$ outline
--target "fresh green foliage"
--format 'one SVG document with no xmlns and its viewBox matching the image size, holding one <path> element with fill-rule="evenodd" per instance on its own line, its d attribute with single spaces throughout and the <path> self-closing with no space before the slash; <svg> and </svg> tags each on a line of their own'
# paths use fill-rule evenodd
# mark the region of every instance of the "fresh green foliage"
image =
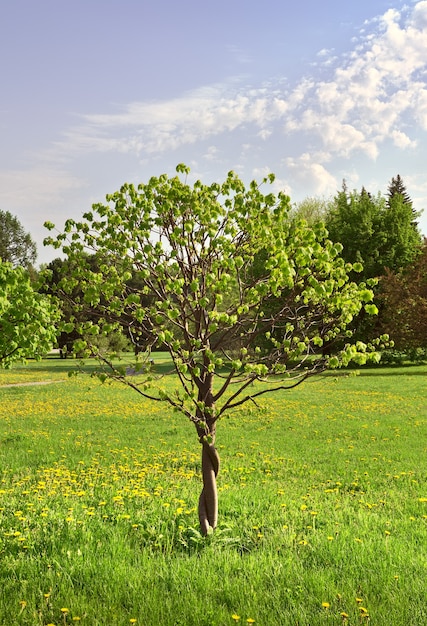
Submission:
<svg viewBox="0 0 427 626">
<path fill-rule="evenodd" d="M 145 349 L 147 357 L 152 346 L 161 346 L 170 353 L 182 387 L 181 392 L 170 394 L 155 389 L 153 377 L 146 363 L 134 365 L 141 375 L 138 384 L 126 378 L 124 370 L 114 369 L 114 376 L 130 384 L 144 396 L 167 402 L 195 423 L 200 436 L 210 436 L 213 425 L 226 411 L 271 390 L 294 386 L 309 375 L 353 360 L 361 364 L 376 356 L 375 347 L 359 343 L 351 345 L 351 333 L 346 329 L 363 308 L 368 313 L 375 313 L 372 290 L 365 285 L 351 282 L 347 274 L 353 269 L 340 258 L 341 245 L 329 242 L 324 226 L 307 227 L 306 222 L 290 219 L 290 199 L 283 194 L 262 193 L 260 185 L 254 181 L 247 188 L 232 171 L 225 181 L 208 186 L 196 181 L 192 186 L 180 177 L 155 176 L 137 188 L 127 184 L 107 198 L 109 204 L 96 204 L 81 222 L 67 221 L 65 231 L 56 238 L 48 238 L 47 243 L 63 250 L 73 271 L 62 280 L 59 287 L 71 295 L 79 285 L 75 301 L 76 312 L 85 307 L 99 311 L 100 319 L 79 325 L 79 331 L 86 337 L 111 333 L 114 328 L 125 327 L 137 347 Z M 86 264 L 84 252 L 96 254 L 98 268 L 95 272 Z M 77 342 L 76 350 L 94 352 L 90 340 Z M 271 386 L 255 391 L 251 386 L 257 381 L 269 382 Z M 188 168 L 181 164 L 176 170 L 185 177 L 189 174 Z M 264 350 L 253 348 L 262 335 Z M 215 375 L 223 382 L 213 392 Z M 273 174 L 262 185 L 273 182 Z M 272 298 L 279 305 L 270 307 Z"/>
<path fill-rule="evenodd" d="M 4 262 L 10 262 L 14 266 L 22 266 L 28 268 L 35 262 L 37 255 L 36 246 L 29 233 L 26 233 L 22 225 L 17 218 L 10 213 L 0 210 L 0 259 Z"/>
<path fill-rule="evenodd" d="M 0 384 L 30 380 L 42 382 L 64 379 L 60 384 L 0 388 L 0 623 L 19 626 L 83 624 L 89 626 L 159 626 L 223 626 L 255 622 L 258 626 L 317 626 L 371 624 L 393 626 L 422 625 L 427 622 L 425 595 L 427 524 L 426 460 L 427 420 L 427 368 L 370 369 L 353 376 L 340 372 L 312 379 L 289 394 L 283 391 L 259 401 L 260 407 L 236 407 L 223 422 L 221 447 L 227 463 L 217 482 L 221 495 L 221 523 L 214 534 L 203 538 L 196 529 L 197 513 L 193 504 L 199 488 L 199 452 L 185 419 L 172 419 L 171 409 L 142 399 L 118 384 L 102 385 L 90 378 L 66 378 L 69 361 L 49 360 L 0 372 Z M 164 381 L 170 394 L 181 384 L 175 375 Z M 162 355 L 154 354 L 157 369 L 169 368 Z"/>
<path fill-rule="evenodd" d="M 14 268 L 11 263 L 0 262 L 0 367 L 8 367 L 14 361 L 31 357 L 39 358 L 45 354 L 51 349 L 56 337 L 55 324 L 58 320 L 58 315 L 55 308 L 49 298 L 36 292 L 32 286 L 28 272 L 21 266 Z"/>
</svg>

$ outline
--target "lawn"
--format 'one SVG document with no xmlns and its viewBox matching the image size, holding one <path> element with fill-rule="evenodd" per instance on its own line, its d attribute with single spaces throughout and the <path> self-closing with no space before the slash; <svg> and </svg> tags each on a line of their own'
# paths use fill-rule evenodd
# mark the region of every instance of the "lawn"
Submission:
<svg viewBox="0 0 427 626">
<path fill-rule="evenodd" d="M 202 539 L 197 528 L 197 501 L 201 486 L 198 443 L 194 429 L 185 418 L 118 385 L 103 385 L 88 376 L 66 377 L 72 362 L 51 358 L 0 374 L 0 392 L 0 624 L 19 626 L 83 624 L 90 626 L 222 626 L 254 623 L 258 626 L 321 625 L 425 626 L 427 619 L 427 366 L 368 370 L 318 377 L 291 391 L 261 397 L 259 407 L 243 406 L 218 423 L 217 443 L 223 465 L 218 477 L 220 525 L 213 535 Z M 24 382 L 49 382 L 43 385 L 15 385 Z"/>
</svg>

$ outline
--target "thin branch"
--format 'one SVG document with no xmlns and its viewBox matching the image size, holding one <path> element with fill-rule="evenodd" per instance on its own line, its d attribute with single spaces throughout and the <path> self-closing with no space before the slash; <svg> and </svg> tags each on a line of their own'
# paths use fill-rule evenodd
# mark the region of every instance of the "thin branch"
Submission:
<svg viewBox="0 0 427 626">
<path fill-rule="evenodd" d="M 287 390 L 292 389 L 298 386 L 307 379 L 310 375 L 310 373 L 306 373 L 303 377 L 301 377 L 298 381 L 291 385 L 283 385 L 273 388 L 265 389 L 250 395 L 246 396 L 237 402 L 233 403 L 226 403 L 219 411 L 216 419 L 218 419 L 227 408 L 227 410 L 238 407 L 247 402 L 250 401 L 254 402 L 254 399 L 258 397 L 267 393 L 273 393 L 280 390 Z"/>
</svg>

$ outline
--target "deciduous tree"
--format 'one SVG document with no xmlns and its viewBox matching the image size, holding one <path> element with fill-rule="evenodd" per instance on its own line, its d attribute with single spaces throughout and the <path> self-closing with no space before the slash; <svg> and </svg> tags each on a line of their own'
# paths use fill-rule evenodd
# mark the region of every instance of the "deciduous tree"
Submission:
<svg viewBox="0 0 427 626">
<path fill-rule="evenodd" d="M 427 242 L 425 242 L 421 253 L 414 263 L 401 272 L 394 272 L 388 271 L 380 280 L 380 296 L 382 304 L 382 314 L 379 320 L 380 328 L 385 332 L 389 333 L 397 349 L 402 351 L 419 348 L 427 348 Z"/>
<path fill-rule="evenodd" d="M 18 219 L 9 212 L 0 211 L 0 259 L 6 262 L 10 262 L 14 266 L 21 266 L 28 268 L 34 264 L 37 256 L 36 246 L 29 233 L 26 232 Z"/>
<path fill-rule="evenodd" d="M 56 308 L 48 297 L 37 293 L 33 287 L 28 272 L 20 266 L 14 268 L 11 263 L 0 262 L 0 367 L 8 367 L 15 361 L 31 358 L 40 358 L 51 349 L 56 337 L 56 330 L 55 325 L 59 317 Z"/>
<path fill-rule="evenodd" d="M 362 343 L 352 344 L 348 327 L 362 308 L 374 314 L 371 288 L 349 281 L 350 268 L 339 255 L 343 246 L 330 242 L 323 226 L 319 224 L 310 229 L 307 224 L 290 218 L 290 199 L 284 194 L 263 193 L 255 180 L 247 188 L 232 171 L 222 184 L 187 183 L 188 169 L 181 164 L 176 170 L 182 175 L 154 177 L 137 187 L 127 184 L 107 198 L 107 204 L 96 204 L 78 223 L 68 219 L 63 233 L 46 241 L 62 250 L 75 265 L 73 275 L 64 277 L 61 287 L 71 293 L 77 283 L 81 289 L 80 303 L 103 308 L 103 319 L 83 325 L 86 335 L 111 332 L 114 327 L 126 323 L 135 341 L 146 347 L 146 362 L 136 362 L 133 369 L 144 368 L 145 375 L 132 377 L 105 357 L 111 376 L 124 382 L 143 396 L 166 404 L 187 417 L 194 426 L 202 448 L 203 487 L 199 502 L 199 520 L 204 535 L 217 525 L 217 478 L 219 459 L 215 444 L 217 422 L 225 413 L 248 402 L 254 403 L 265 394 L 294 387 L 311 375 L 355 360 L 361 364 L 377 356 L 373 347 Z M 181 387 L 179 391 L 164 387 L 149 367 L 150 348 L 159 344 L 170 352 Z M 83 249 L 98 253 L 99 271 L 95 272 L 81 262 Z M 344 339 L 348 342 L 333 354 L 323 348 Z M 265 185 L 274 180 L 272 175 L 263 181 Z M 273 297 L 281 306 L 270 306 Z M 80 342 L 79 349 L 93 348 Z M 255 260 L 265 259 L 255 267 Z"/>
</svg>

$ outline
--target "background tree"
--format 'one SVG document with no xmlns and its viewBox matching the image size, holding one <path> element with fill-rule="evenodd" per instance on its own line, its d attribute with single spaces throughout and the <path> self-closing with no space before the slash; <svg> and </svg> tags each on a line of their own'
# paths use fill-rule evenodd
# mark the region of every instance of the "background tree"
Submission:
<svg viewBox="0 0 427 626">
<path fill-rule="evenodd" d="M 362 263 L 364 268 L 359 277 L 352 273 L 352 278 L 357 281 L 362 280 L 376 279 L 390 272 L 394 274 L 411 265 L 421 250 L 422 237 L 414 220 L 414 213 L 411 201 L 399 175 L 389 185 L 388 199 L 379 193 L 373 197 L 364 187 L 360 192 L 356 191 L 349 192 L 345 184 L 335 197 L 326 213 L 325 222 L 329 235 L 333 241 L 342 243 L 343 247 L 342 255 L 345 260 L 353 263 L 358 261 Z M 357 337 L 365 340 L 378 334 L 378 329 L 385 327 L 381 320 L 383 313 L 383 304 L 380 285 L 372 285 L 375 293 L 375 302 L 379 310 L 378 318 L 369 318 L 362 312 L 354 322 Z"/>
<path fill-rule="evenodd" d="M 75 268 L 72 275 L 63 277 L 60 287 L 71 294 L 77 283 L 82 292 L 78 303 L 102 308 L 103 318 L 81 324 L 80 331 L 87 336 L 108 333 L 126 320 L 136 340 L 148 346 L 145 362 L 136 361 L 135 369 L 144 367 L 145 375 L 135 378 L 102 355 L 112 377 L 124 382 L 143 396 L 167 404 L 186 416 L 195 427 L 202 449 L 203 488 L 199 501 L 199 517 L 202 533 L 207 534 L 217 523 L 217 478 L 219 458 L 215 445 L 217 421 L 228 411 L 247 402 L 255 402 L 262 394 L 295 387 L 312 374 L 355 360 L 361 364 L 377 356 L 372 345 L 346 343 L 336 355 L 325 351 L 324 345 L 352 338 L 348 326 L 363 307 L 370 313 L 375 313 L 370 288 L 350 281 L 346 264 L 339 256 L 342 246 L 328 240 L 323 226 L 308 227 L 306 223 L 290 219 L 290 199 L 283 194 L 263 194 L 255 180 L 247 188 L 232 171 L 225 181 L 207 186 L 198 181 L 192 186 L 180 177 L 155 176 L 137 188 L 127 183 L 117 192 L 107 197 L 108 204 L 98 204 L 78 222 L 67 220 L 64 232 L 45 242 L 61 248 Z M 180 390 L 164 387 L 147 365 L 151 347 L 161 345 L 168 350 L 181 385 Z M 99 271 L 94 272 L 84 262 L 83 249 L 99 255 Z M 93 350 L 89 340 L 78 344 L 77 349 Z M 182 165 L 176 171 L 187 176 L 189 169 Z M 282 305 L 270 307 L 272 297 Z M 262 347 L 256 344 L 261 336 L 266 341 Z M 272 174 L 263 184 L 275 180 Z M 138 283 L 129 282 L 136 276 Z"/>
<path fill-rule="evenodd" d="M 422 252 L 414 263 L 400 272 L 387 271 L 380 281 L 380 290 L 382 305 L 382 313 L 379 323 L 379 328 L 390 334 L 393 339 L 396 349 L 403 351 L 420 348 L 427 349 L 427 243 L 425 239 Z"/>
<path fill-rule="evenodd" d="M 415 210 L 401 178 L 398 174 L 389 184 L 387 202 L 382 214 L 379 236 L 379 243 L 380 257 L 384 268 L 397 272 L 413 263 L 420 253 L 422 244 L 422 237 L 416 219 L 420 216 Z"/>
<path fill-rule="evenodd" d="M 44 274 L 44 280 L 40 292 L 56 296 L 56 303 L 61 311 L 61 321 L 58 326 L 57 345 L 60 351 L 60 357 L 64 359 L 73 354 L 74 341 L 85 338 L 77 328 L 82 326 L 84 322 L 96 322 L 103 315 L 98 306 L 90 307 L 78 303 L 82 298 L 82 290 L 77 282 L 71 292 L 67 293 L 59 285 L 62 275 L 71 275 L 73 271 L 73 266 L 70 260 L 57 257 L 46 266 Z M 130 341 L 126 337 L 121 328 L 107 336 L 98 337 L 96 348 L 102 352 L 115 351 L 119 352 L 131 349 Z M 83 258 L 79 260 L 79 264 L 87 265 L 92 272 L 99 272 L 99 265 L 96 255 L 89 255 L 82 252 Z"/>
<path fill-rule="evenodd" d="M 373 197 L 364 187 L 359 193 L 355 190 L 349 192 L 344 181 L 342 188 L 331 202 L 325 216 L 325 224 L 332 241 L 341 243 L 343 247 L 342 255 L 345 260 L 351 263 L 363 263 L 363 271 L 360 278 L 364 280 L 378 276 L 384 272 L 378 246 L 378 237 L 381 227 L 381 216 L 386 204 L 385 199 L 379 194 Z"/>
<path fill-rule="evenodd" d="M 388 186 L 387 195 L 388 201 L 387 199 L 388 204 L 398 195 L 402 197 L 403 202 L 409 206 L 410 206 L 414 213 L 414 217 L 415 219 L 418 215 L 413 208 L 413 204 L 411 199 L 404 184 L 403 180 L 398 173 L 395 178 L 393 176 Z"/>
<path fill-rule="evenodd" d="M 326 198 L 314 196 L 310 196 L 297 203 L 292 206 L 291 215 L 294 219 L 305 219 L 310 226 L 320 222 L 324 223 L 329 206 L 329 202 Z"/>
<path fill-rule="evenodd" d="M 56 339 L 56 330 L 55 325 L 59 317 L 56 308 L 48 297 L 37 293 L 31 283 L 29 273 L 20 266 L 14 268 L 11 263 L 0 262 L 0 367 L 8 367 L 15 361 L 30 358 L 40 358 L 50 350 Z"/>
<path fill-rule="evenodd" d="M 401 179 L 398 175 L 389 185 L 388 199 L 380 193 L 373 197 L 364 187 L 360 192 L 356 191 L 349 192 L 345 184 L 332 201 L 325 215 L 325 223 L 332 241 L 343 243 L 342 257 L 351 263 L 361 262 L 364 268 L 360 278 L 365 279 L 382 276 L 387 268 L 393 271 L 398 271 L 412 263 L 420 252 L 422 237 L 414 220 L 418 214 L 413 211 L 412 204 Z"/>
<path fill-rule="evenodd" d="M 0 260 L 11 263 L 14 267 L 19 266 L 27 268 L 31 267 L 35 263 L 37 256 L 36 245 L 31 238 L 30 234 L 26 233 L 18 219 L 9 212 L 0 211 Z"/>
</svg>

